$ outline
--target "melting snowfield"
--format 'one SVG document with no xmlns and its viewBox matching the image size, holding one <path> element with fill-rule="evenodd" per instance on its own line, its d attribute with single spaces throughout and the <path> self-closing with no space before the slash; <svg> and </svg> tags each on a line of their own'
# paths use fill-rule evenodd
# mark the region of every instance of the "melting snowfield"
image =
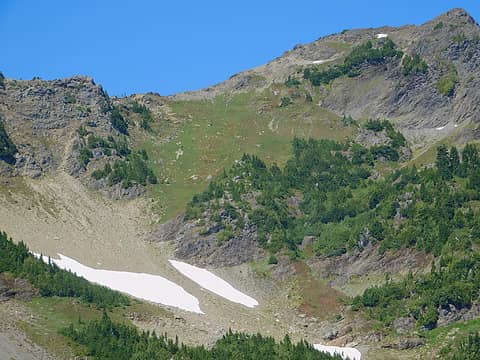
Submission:
<svg viewBox="0 0 480 360">
<path fill-rule="evenodd" d="M 180 286 L 160 276 L 151 274 L 104 270 L 91 268 L 61 254 L 58 254 L 60 259 L 51 259 L 59 268 L 73 272 L 89 281 L 133 296 L 145 300 L 164 305 L 176 307 L 188 311 L 203 314 L 197 298 L 187 292 Z M 44 256 L 43 261 L 48 262 L 47 258 Z M 35 254 L 38 258 L 40 256 Z"/>
<path fill-rule="evenodd" d="M 252 308 L 258 305 L 258 302 L 254 299 L 236 289 L 227 282 L 219 277 L 208 271 L 186 263 L 174 260 L 169 260 L 170 263 L 182 274 L 201 286 L 201 287 L 235 303 L 239 303 L 245 306 Z"/>
<path fill-rule="evenodd" d="M 361 355 L 360 351 L 354 348 L 347 347 L 343 347 L 329 346 L 318 344 L 313 344 L 314 348 L 319 351 L 328 353 L 332 355 L 338 354 L 339 355 L 344 359 L 355 360 L 361 360 Z"/>
</svg>

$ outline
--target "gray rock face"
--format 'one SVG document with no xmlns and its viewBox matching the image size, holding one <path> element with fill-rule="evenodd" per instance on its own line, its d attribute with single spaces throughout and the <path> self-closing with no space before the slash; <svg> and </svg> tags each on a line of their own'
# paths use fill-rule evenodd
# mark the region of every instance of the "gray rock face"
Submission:
<svg viewBox="0 0 480 360">
<path fill-rule="evenodd" d="M 179 217 L 163 225 L 156 232 L 152 233 L 149 239 L 155 242 L 168 241 L 174 241 L 176 248 L 175 255 L 179 258 L 187 260 L 199 265 L 219 267 L 228 266 L 233 266 L 264 257 L 267 254 L 261 249 L 259 245 L 255 226 L 246 224 L 240 236 L 236 236 L 232 239 L 219 242 L 218 237 L 218 231 L 202 232 L 200 227 L 191 221 L 183 221 L 183 217 Z"/>
<path fill-rule="evenodd" d="M 181 258 L 190 259 L 197 263 L 204 265 L 223 266 L 232 266 L 263 257 L 264 253 L 258 246 L 256 228 L 253 226 L 247 226 L 243 231 L 241 236 L 223 242 L 219 244 L 217 234 L 213 234 L 205 236 L 188 233 L 178 239 L 178 246 L 175 255 Z M 193 235 L 192 238 L 189 234 Z"/>
<path fill-rule="evenodd" d="M 480 304 L 477 302 L 468 308 L 457 308 L 453 305 L 449 305 L 448 308 L 439 308 L 439 318 L 437 322 L 437 326 L 445 326 L 461 320 L 464 321 L 471 320 L 480 317 Z"/>
<path fill-rule="evenodd" d="M 109 118 L 107 113 L 109 101 L 101 86 L 96 85 L 90 77 L 75 77 L 66 79 L 47 81 L 37 79 L 28 81 L 5 79 L 5 89 L 0 92 L 0 113 L 4 122 L 6 131 L 17 146 L 18 150 L 14 172 L 22 175 L 34 178 L 56 170 L 62 164 L 71 175 L 78 176 L 81 172 L 75 154 L 75 139 L 79 126 L 95 123 L 99 133 L 111 133 L 111 128 Z"/>
<path fill-rule="evenodd" d="M 415 325 L 415 319 L 414 319 L 410 317 L 402 317 L 404 318 L 399 318 L 394 320 L 392 326 L 395 331 L 400 334 L 406 333 L 413 329 Z"/>
<path fill-rule="evenodd" d="M 400 338 L 398 341 L 397 347 L 399 350 L 403 350 L 410 349 L 421 346 L 425 344 L 425 340 L 419 337 L 409 337 L 407 338 Z"/>
<path fill-rule="evenodd" d="M 13 298 L 23 300 L 30 300 L 34 296 L 38 295 L 38 291 L 31 286 L 26 280 L 18 278 L 12 279 L 8 278 L 5 274 L 0 274 L 0 300 L 7 300 Z"/>
</svg>

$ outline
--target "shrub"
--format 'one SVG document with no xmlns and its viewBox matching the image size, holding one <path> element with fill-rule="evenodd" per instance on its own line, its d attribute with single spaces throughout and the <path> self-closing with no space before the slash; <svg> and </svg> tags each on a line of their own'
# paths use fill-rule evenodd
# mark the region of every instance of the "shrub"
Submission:
<svg viewBox="0 0 480 360">
<path fill-rule="evenodd" d="M 313 85 L 318 86 L 322 84 L 327 84 L 337 78 L 344 76 L 354 77 L 359 75 L 360 67 L 364 64 L 377 65 L 383 63 L 390 58 L 401 58 L 404 53 L 396 49 L 396 46 L 390 38 L 378 44 L 380 46 L 374 47 L 374 42 L 370 41 L 363 44 L 356 46 L 345 59 L 342 65 L 336 65 L 325 70 L 320 70 L 316 68 L 308 68 L 304 70 L 304 78 L 310 80 Z"/>
<path fill-rule="evenodd" d="M 91 158 L 93 157 L 93 153 L 88 148 L 84 147 L 80 149 L 79 154 L 79 160 L 82 165 L 85 166 L 89 163 Z"/>
<path fill-rule="evenodd" d="M 439 22 L 434 26 L 434 30 L 439 30 L 443 28 L 444 27 L 444 23 L 441 21 Z"/>
<path fill-rule="evenodd" d="M 452 96 L 454 93 L 455 88 L 458 81 L 458 79 L 456 71 L 451 71 L 451 72 L 441 77 L 437 83 L 436 84 L 436 88 L 439 93 L 446 96 Z"/>
<path fill-rule="evenodd" d="M 422 59 L 421 59 L 419 55 L 416 54 L 412 57 L 408 55 L 405 56 L 402 62 L 403 69 L 403 73 L 404 75 L 417 74 L 424 74 L 428 71 L 428 66 L 426 62 Z"/>
<path fill-rule="evenodd" d="M 15 164 L 15 155 L 18 151 L 15 145 L 8 135 L 5 129 L 3 121 L 0 118 L 0 159 L 10 164 Z"/>
<path fill-rule="evenodd" d="M 285 81 L 285 85 L 288 87 L 294 87 L 300 85 L 301 83 L 298 79 L 294 78 L 293 78 L 290 76 L 287 77 L 289 78 Z"/>
<path fill-rule="evenodd" d="M 274 255 L 270 255 L 269 259 L 268 260 L 268 264 L 272 265 L 277 264 L 278 264 L 278 260 L 276 256 Z"/>
<path fill-rule="evenodd" d="M 70 92 L 65 93 L 64 102 L 68 104 L 72 104 L 76 103 L 76 97 Z"/>
<path fill-rule="evenodd" d="M 122 134 L 127 135 L 128 133 L 128 124 L 127 122 L 122 115 L 117 107 L 114 107 L 111 113 L 110 117 L 111 123 L 113 127 L 114 128 Z"/>
<path fill-rule="evenodd" d="M 290 97 L 286 96 L 284 97 L 282 97 L 281 100 L 280 107 L 286 107 L 291 104 L 292 104 L 292 99 Z"/>
</svg>

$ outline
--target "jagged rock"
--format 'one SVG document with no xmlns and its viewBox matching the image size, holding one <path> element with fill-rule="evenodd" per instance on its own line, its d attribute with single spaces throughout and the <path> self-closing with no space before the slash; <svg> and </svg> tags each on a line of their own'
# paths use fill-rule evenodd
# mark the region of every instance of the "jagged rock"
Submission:
<svg viewBox="0 0 480 360">
<path fill-rule="evenodd" d="M 324 340 L 329 341 L 333 340 L 337 338 L 339 334 L 339 331 L 337 330 L 330 330 L 323 338 Z"/>
<path fill-rule="evenodd" d="M 419 337 L 409 337 L 407 338 L 401 338 L 398 340 L 397 347 L 399 350 L 403 350 L 415 348 L 421 346 L 425 344 L 425 340 Z"/>
<path fill-rule="evenodd" d="M 400 334 L 402 334 L 408 332 L 414 328 L 415 324 L 415 319 L 414 319 L 410 317 L 401 317 L 403 318 L 398 318 L 394 320 L 392 326 L 395 331 Z"/>
<path fill-rule="evenodd" d="M 112 186 L 109 186 L 106 179 L 101 179 L 99 180 L 92 180 L 89 184 L 90 188 L 100 191 L 104 195 L 112 199 L 132 199 L 140 196 L 146 192 L 145 186 L 135 184 L 125 189 L 121 184 L 116 184 Z"/>
<path fill-rule="evenodd" d="M 0 300 L 7 300 L 13 298 L 26 301 L 31 300 L 31 298 L 39 294 L 38 290 L 32 287 L 26 280 L 19 278 L 12 279 L 4 274 L 0 274 Z"/>
</svg>

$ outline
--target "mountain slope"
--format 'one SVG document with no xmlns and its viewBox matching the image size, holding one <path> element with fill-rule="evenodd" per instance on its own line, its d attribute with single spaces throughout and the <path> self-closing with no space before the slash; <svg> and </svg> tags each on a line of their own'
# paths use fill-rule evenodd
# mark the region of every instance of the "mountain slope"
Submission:
<svg viewBox="0 0 480 360">
<path fill-rule="evenodd" d="M 351 310 L 351 299 L 373 285 L 385 285 L 385 273 L 398 282 L 412 270 L 417 274 L 429 273 L 438 251 L 445 255 L 457 235 L 474 235 L 475 225 L 469 214 L 477 212 L 478 204 L 470 184 L 476 182 L 472 174 L 455 174 L 456 179 L 440 180 L 434 170 L 419 173 L 420 181 L 411 169 L 414 164 L 433 166 L 437 145 L 444 143 L 459 145 L 460 155 L 464 144 L 478 137 L 479 27 L 465 11 L 456 8 L 423 25 L 349 30 L 296 47 L 266 65 L 235 75 L 227 81 L 204 90 L 165 97 L 152 93 L 112 99 L 89 78 L 81 77 L 53 81 L 0 79 L 0 139 L 6 148 L 6 161 L 0 161 L 0 226 L 16 239 L 22 239 L 36 252 L 65 254 L 91 267 L 160 274 L 177 283 L 200 299 L 208 315 L 188 314 L 171 308 L 173 314 L 152 314 L 144 309 L 131 316 L 138 327 L 180 333 L 185 342 L 213 344 L 227 328 L 251 333 L 258 331 L 279 338 L 289 332 L 293 339 L 359 347 L 370 358 L 402 357 L 408 359 L 436 354 L 452 331 L 477 330 L 477 318 L 459 330 L 457 321 L 419 337 L 417 329 L 402 334 L 382 327 L 364 309 Z M 175 255 L 211 268 L 234 285 L 258 299 L 261 305 L 253 310 L 223 301 L 178 274 L 166 261 Z M 414 237 L 422 246 L 414 247 L 402 224 L 413 225 L 409 216 L 418 209 L 411 203 L 418 205 L 435 231 L 427 238 L 425 228 Z M 455 233 L 445 233 L 435 209 L 424 196 L 430 195 L 450 215 L 450 198 L 460 205 L 448 223 L 455 224 Z M 442 247 L 428 248 L 437 233 L 442 235 Z M 278 220 L 273 232 L 252 216 L 265 221 Z M 44 315 L 42 304 L 28 303 L 34 310 Z M 293 138 L 335 140 L 305 143 Z M 389 118 L 391 122 L 367 122 L 367 118 Z M 378 221 L 389 241 L 379 238 Z M 452 311 L 441 319 L 465 315 Z M 224 185 L 222 196 L 209 196 Z M 418 309 L 415 297 L 407 300 Z"/>
<path fill-rule="evenodd" d="M 417 54 L 426 61 L 429 67 L 427 74 L 418 76 L 402 76 L 398 64 L 391 64 L 384 67 L 376 67 L 365 69 L 360 76 L 350 79 L 344 78 L 336 80 L 331 84 L 319 89 L 321 106 L 340 115 L 346 114 L 358 118 L 388 118 L 396 122 L 411 140 L 424 144 L 436 139 L 454 135 L 459 140 L 471 139 L 471 128 L 468 123 L 477 128 L 478 94 L 475 90 L 478 86 L 479 65 L 478 60 L 478 45 L 480 30 L 474 19 L 462 9 L 454 9 L 420 26 L 387 27 L 372 29 L 348 30 L 338 34 L 327 36 L 309 44 L 299 45 L 266 65 L 235 75 L 225 82 L 197 92 L 191 92 L 174 95 L 173 99 L 196 99 L 213 98 L 219 94 L 232 93 L 254 89 L 265 89 L 276 83 L 282 83 L 290 76 L 296 76 L 299 70 L 310 67 L 315 63 L 322 67 L 327 67 L 337 63 L 348 54 L 353 47 L 374 39 L 380 34 L 386 34 L 407 55 Z M 450 96 L 445 96 L 439 93 L 435 84 L 453 68 L 457 75 L 457 83 L 454 93 Z M 434 129 L 446 126 L 441 133 Z M 455 123 L 466 131 L 455 128 Z"/>
</svg>

